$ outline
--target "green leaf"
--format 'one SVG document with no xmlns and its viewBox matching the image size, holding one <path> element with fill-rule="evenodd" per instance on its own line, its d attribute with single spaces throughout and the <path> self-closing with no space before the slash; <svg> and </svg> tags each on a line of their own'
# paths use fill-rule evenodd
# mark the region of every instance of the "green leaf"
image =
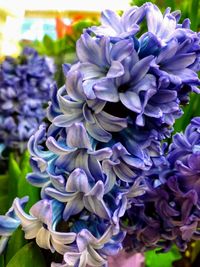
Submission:
<svg viewBox="0 0 200 267">
<path fill-rule="evenodd" d="M 40 189 L 33 186 L 34 185 L 29 184 L 26 178 L 27 174 L 31 172 L 30 160 L 30 156 L 27 150 L 25 152 L 22 157 L 20 162 L 21 172 L 21 176 L 18 182 L 17 196 L 20 197 L 29 196 L 29 200 L 26 206 L 25 210 L 28 211 L 29 211 L 30 207 L 37 202 L 40 198 Z"/>
<path fill-rule="evenodd" d="M 5 194 L 1 196 L 0 197 L 0 214 L 4 214 L 3 215 L 7 212 L 9 207 L 8 204 L 8 196 L 9 195 Z"/>
<path fill-rule="evenodd" d="M 45 35 L 43 39 L 43 43 L 46 51 L 46 55 L 54 55 L 54 42 L 52 38 L 50 36 L 46 35 Z"/>
<path fill-rule="evenodd" d="M 195 94 L 196 93 L 191 93 L 190 96 L 190 103 L 183 108 L 184 112 L 183 116 L 179 119 L 177 119 L 174 126 L 175 132 L 179 132 L 184 131 L 187 126 L 190 122 L 192 118 L 196 116 L 200 116 L 200 111 L 199 107 L 200 103 L 200 96 Z"/>
<path fill-rule="evenodd" d="M 156 253 L 159 249 L 149 251 L 145 253 L 145 257 L 146 267 L 159 267 L 161 266 L 160 264 L 162 263 L 162 267 L 172 267 L 172 263 L 177 260 L 180 259 L 181 259 L 181 255 L 177 248 L 174 245 L 169 252 L 165 253 Z"/>
<path fill-rule="evenodd" d="M 2 197 L 3 194 L 7 194 L 8 190 L 8 175 L 6 174 L 4 175 L 0 175 L 0 186 L 1 184 L 0 189 L 0 194 Z"/>
<path fill-rule="evenodd" d="M 0 255 L 0 267 L 4 267 L 5 266 L 4 261 L 4 255 Z"/>
<path fill-rule="evenodd" d="M 190 13 L 189 16 L 191 20 L 191 27 L 194 31 L 198 30 L 198 25 L 199 19 L 198 21 L 199 5 L 199 0 L 192 0 L 191 3 Z"/>
<path fill-rule="evenodd" d="M 12 203 L 14 198 L 17 196 L 18 184 L 19 180 L 21 176 L 21 171 L 19 166 L 17 162 L 14 158 L 14 154 L 12 153 L 10 153 L 9 157 L 9 161 L 8 178 L 8 191 L 9 203 L 8 207 L 11 206 Z"/>
<path fill-rule="evenodd" d="M 9 240 L 7 246 L 5 253 L 5 264 L 7 264 L 16 253 L 24 246 L 27 242 L 24 237 L 24 233 L 19 227 L 13 234 Z"/>
<path fill-rule="evenodd" d="M 11 206 L 14 199 L 14 198 L 18 197 L 20 198 L 25 196 L 29 196 L 29 201 L 26 206 L 25 211 L 29 211 L 30 207 L 37 202 L 40 198 L 40 189 L 33 186 L 27 182 L 26 177 L 29 172 L 31 172 L 31 168 L 29 160 L 30 157 L 28 151 L 25 151 L 20 160 L 19 161 L 19 165 L 17 162 L 14 158 L 14 154 L 11 153 L 9 157 L 8 183 L 7 185 L 8 189 L 8 202 L 7 200 L 8 206 L 5 202 L 6 210 Z"/>
<path fill-rule="evenodd" d="M 165 0 L 165 7 L 171 7 L 172 10 L 175 10 L 175 1 L 173 0 Z"/>
<path fill-rule="evenodd" d="M 20 162 L 20 168 L 23 172 L 23 170 L 27 170 L 31 171 L 30 160 L 30 155 L 28 151 L 29 150 L 26 150 L 21 157 Z"/>
<path fill-rule="evenodd" d="M 46 267 L 45 261 L 43 256 L 38 246 L 33 242 L 27 244 L 18 251 L 12 258 L 6 266 L 7 267 Z"/>
</svg>

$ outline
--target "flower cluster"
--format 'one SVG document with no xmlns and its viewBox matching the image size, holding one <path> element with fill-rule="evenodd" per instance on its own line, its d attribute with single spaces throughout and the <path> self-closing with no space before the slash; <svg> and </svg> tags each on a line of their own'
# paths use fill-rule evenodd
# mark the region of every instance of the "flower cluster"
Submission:
<svg viewBox="0 0 200 267">
<path fill-rule="evenodd" d="M 26 177 L 31 184 L 41 188 L 41 200 L 32 207 L 29 215 L 23 211 L 19 199 L 15 199 L 13 206 L 16 216 L 20 221 L 27 239 L 35 238 L 38 246 L 64 255 L 62 263 L 51 263 L 55 267 L 64 267 L 107 266 L 107 256 L 115 255 L 123 248 L 137 250 L 142 250 L 158 246 L 165 247 L 174 242 L 182 248 L 187 241 L 198 236 L 198 186 L 193 184 L 193 180 L 198 178 L 197 164 L 192 163 L 198 161 L 199 128 L 197 126 L 200 119 L 194 120 L 183 135 L 175 136 L 169 152 L 166 151 L 166 144 L 162 142 L 171 133 L 175 119 L 181 116 L 181 104 L 187 103 L 189 91 L 198 92 L 199 79 L 196 73 L 199 68 L 199 35 L 190 29 L 188 19 L 179 25 L 180 14 L 167 9 L 164 16 L 154 4 L 147 3 L 140 7 L 132 7 L 121 16 L 109 10 L 102 13 L 102 25 L 89 28 L 82 35 L 77 43 L 78 62 L 73 65 L 64 64 L 63 68 L 66 78 L 66 84 L 59 89 L 53 87 L 52 100 L 48 108 L 48 118 L 51 123 L 47 129 L 43 124 L 36 133 L 30 138 L 28 146 L 31 154 L 31 164 L 34 171 Z M 142 34 L 139 29 L 147 25 L 147 31 Z M 188 174 L 193 177 L 188 181 Z"/>
<path fill-rule="evenodd" d="M 26 147 L 29 138 L 38 128 L 45 116 L 45 106 L 50 98 L 50 86 L 53 81 L 54 67 L 52 60 L 49 58 L 40 57 L 33 48 L 25 47 L 20 56 L 16 59 L 7 56 L 0 66 L 0 143 L 6 147 L 18 149 L 23 151 Z"/>
<path fill-rule="evenodd" d="M 131 209 L 127 210 L 128 223 L 127 230 L 128 234 L 125 241 L 132 249 L 141 251 L 145 249 L 160 246 L 165 248 L 170 247 L 173 242 L 178 246 L 180 250 L 185 250 L 189 241 L 192 240 L 200 239 L 200 234 L 199 230 L 200 224 L 200 212 L 199 208 L 200 200 L 200 150 L 200 117 L 195 117 L 187 127 L 184 134 L 180 133 L 174 135 L 172 143 L 169 148 L 165 163 L 152 169 L 144 174 L 148 188 L 144 195 L 135 199 Z"/>
</svg>

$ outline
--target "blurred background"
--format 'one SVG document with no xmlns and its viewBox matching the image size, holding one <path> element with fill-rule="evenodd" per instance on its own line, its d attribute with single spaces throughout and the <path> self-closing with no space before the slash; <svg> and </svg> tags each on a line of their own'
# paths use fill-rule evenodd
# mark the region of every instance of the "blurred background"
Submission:
<svg viewBox="0 0 200 267">
<path fill-rule="evenodd" d="M 90 0 L 38 0 L 30 1 L 22 0 L 18 1 L 10 0 L 0 0 L 0 64 L 4 60 L 6 56 L 18 57 L 25 46 L 29 46 L 35 49 L 40 55 L 52 58 L 56 66 L 56 70 L 54 75 L 54 79 L 59 87 L 64 84 L 64 76 L 62 73 L 62 63 L 73 63 L 76 59 L 75 49 L 77 40 L 84 29 L 92 25 L 98 25 L 100 20 L 100 14 L 102 10 L 107 9 L 115 10 L 120 12 L 126 9 L 131 5 L 141 5 L 147 1 L 140 0 L 98 0 L 94 1 Z M 168 254 L 158 256 L 155 252 L 150 252 L 146 254 L 146 267 L 170 267 L 174 261 L 173 266 L 180 267 L 200 267 L 200 244 L 196 242 L 190 244 L 189 248 L 185 253 L 181 254 L 175 249 L 170 251 Z M 153 0 L 152 2 L 158 5 L 163 12 L 168 6 L 173 10 L 181 10 L 182 14 L 181 20 L 188 17 L 191 21 L 191 28 L 195 31 L 199 31 L 200 27 L 200 0 Z M 183 131 L 193 116 L 200 116 L 200 96 L 196 96 L 191 95 L 190 105 L 184 107 L 184 115 L 180 119 L 176 121 L 175 127 L 175 131 Z"/>
</svg>

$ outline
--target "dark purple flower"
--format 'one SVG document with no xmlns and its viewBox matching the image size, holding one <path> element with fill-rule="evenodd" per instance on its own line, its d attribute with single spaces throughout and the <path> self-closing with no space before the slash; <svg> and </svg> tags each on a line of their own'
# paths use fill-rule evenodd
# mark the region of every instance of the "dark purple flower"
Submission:
<svg viewBox="0 0 200 267">
<path fill-rule="evenodd" d="M 150 170 L 143 173 L 146 184 L 146 193 L 133 200 L 131 207 L 127 212 L 129 222 L 126 228 L 129 234 L 127 238 L 132 240 L 130 243 L 133 249 L 138 250 L 148 248 L 169 246 L 174 243 L 182 250 L 186 249 L 188 242 L 193 239 L 200 239 L 200 234 L 199 229 L 200 223 L 199 200 L 200 186 L 200 170 L 199 166 L 200 150 L 200 118 L 198 117 L 193 119 L 186 129 L 184 133 L 179 133 L 174 136 L 168 152 L 164 164 L 158 165 L 154 165 Z"/>
<path fill-rule="evenodd" d="M 190 190 L 195 190 L 199 195 L 200 191 L 200 151 L 200 116 L 192 119 L 190 124 L 186 127 L 185 133 L 178 133 L 173 137 L 173 141 L 171 145 L 169 150 L 168 159 L 171 165 L 171 168 L 174 168 L 176 170 L 179 184 L 180 187 L 184 192 Z"/>
</svg>

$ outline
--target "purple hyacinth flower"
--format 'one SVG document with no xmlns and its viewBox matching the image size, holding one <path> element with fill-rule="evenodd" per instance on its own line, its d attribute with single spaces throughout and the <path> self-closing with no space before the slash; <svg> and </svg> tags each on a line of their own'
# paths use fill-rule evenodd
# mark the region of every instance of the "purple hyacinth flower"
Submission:
<svg viewBox="0 0 200 267">
<path fill-rule="evenodd" d="M 79 213 L 85 208 L 92 213 L 96 214 L 100 217 L 106 219 L 110 219 L 110 213 L 103 199 L 104 193 L 104 186 L 103 182 L 99 180 L 93 187 L 90 185 L 87 177 L 84 171 L 80 169 L 75 169 L 68 178 L 66 183 L 65 192 L 60 192 L 59 190 L 49 187 L 45 188 L 45 193 L 63 203 L 67 203 L 65 208 L 63 212 L 63 219 L 67 221 L 70 216 L 75 215 Z"/>
<path fill-rule="evenodd" d="M 106 79 L 115 78 L 122 76 L 125 72 L 123 64 L 121 63 L 124 59 L 130 55 L 133 49 L 133 42 L 130 40 L 122 40 L 114 44 L 111 43 L 109 38 L 106 37 L 96 38 L 91 37 L 86 31 L 77 42 L 77 53 L 80 64 L 78 66 L 81 70 L 83 74 L 83 89 L 88 99 L 95 99 L 96 97 L 93 91 L 93 85 L 98 80 L 102 78 Z"/>
<path fill-rule="evenodd" d="M 81 267 L 92 266 L 107 266 L 107 254 L 108 250 L 113 250 L 114 255 L 118 253 L 119 251 L 119 246 L 117 246 L 117 242 L 118 242 L 122 241 L 119 239 L 123 238 L 123 234 L 117 236 L 113 235 L 113 231 L 112 227 L 110 227 L 100 236 L 102 237 L 97 238 L 89 231 L 87 229 L 83 229 L 77 236 L 76 242 L 77 244 L 77 251 L 65 253 L 64 257 L 64 261 L 65 263 L 59 265 L 55 264 L 51 265 L 57 267 L 58 266 L 62 267 L 73 266 Z M 116 247 L 115 245 L 116 242 Z"/>
<path fill-rule="evenodd" d="M 128 10 L 123 13 L 121 17 L 118 14 L 111 10 L 106 10 L 102 12 L 101 17 L 101 25 L 99 26 L 92 26 L 89 30 L 96 34 L 98 36 L 109 36 L 113 41 L 117 41 L 121 39 L 123 39 L 134 36 L 139 30 L 139 25 L 143 18 L 145 14 L 145 10 L 144 6 L 140 7 L 134 6 Z"/>
<path fill-rule="evenodd" d="M 61 203 L 55 201 L 44 199 L 46 200 L 41 200 L 32 206 L 30 210 L 30 215 L 26 214 L 22 208 L 19 202 L 19 198 L 16 198 L 13 205 L 15 212 L 21 223 L 23 229 L 25 233 L 25 239 L 31 239 L 36 238 L 36 243 L 42 248 L 51 250 L 51 252 L 57 251 L 58 253 L 63 254 L 68 251 L 70 251 L 70 247 L 67 245 L 73 243 L 76 237 L 76 233 L 62 233 L 56 231 L 56 226 L 61 218 L 62 207 L 63 207 Z"/>
<path fill-rule="evenodd" d="M 2 63 L 0 69 L 0 142 L 9 148 L 16 148 L 22 152 L 26 148 L 27 142 L 31 135 L 35 132 L 39 125 L 45 117 L 45 106 L 49 99 L 50 86 L 53 80 L 54 68 L 52 60 L 39 56 L 37 52 L 34 49 L 26 47 L 17 59 L 14 59 L 10 57 L 6 57 Z"/>
<path fill-rule="evenodd" d="M 52 105 L 49 107 L 48 116 L 56 127 L 67 127 L 71 126 L 74 122 L 83 122 L 85 127 L 91 136 L 101 142 L 105 142 L 109 141 L 112 137 L 111 133 L 120 131 L 127 127 L 127 119 L 111 115 L 103 110 L 106 102 L 101 100 L 91 100 L 87 99 L 84 93 L 82 82 L 83 82 L 83 77 L 81 71 L 71 71 L 67 73 L 66 91 L 64 87 L 58 90 L 57 97 L 55 94 L 54 98 L 58 106 L 57 111 L 55 115 L 53 115 L 52 110 Z"/>
<path fill-rule="evenodd" d="M 200 169 L 199 165 L 200 159 L 200 118 L 197 117 L 192 119 L 190 124 L 186 127 L 185 133 L 178 133 L 173 137 L 173 141 L 171 145 L 169 150 L 168 159 L 172 167 L 176 170 L 178 178 L 178 182 L 180 183 L 180 187 L 183 191 L 194 190 L 199 194 L 200 190 L 200 180 L 199 182 L 200 174 Z"/>
<path fill-rule="evenodd" d="M 170 8 L 167 9 L 163 15 L 157 6 L 151 3 L 147 3 L 145 4 L 144 4 L 146 12 L 146 17 L 148 30 L 149 32 L 154 34 L 159 40 L 162 46 L 164 46 L 172 39 L 173 39 L 176 32 L 178 20 L 180 19 L 180 11 L 177 11 L 170 13 Z"/>
</svg>

